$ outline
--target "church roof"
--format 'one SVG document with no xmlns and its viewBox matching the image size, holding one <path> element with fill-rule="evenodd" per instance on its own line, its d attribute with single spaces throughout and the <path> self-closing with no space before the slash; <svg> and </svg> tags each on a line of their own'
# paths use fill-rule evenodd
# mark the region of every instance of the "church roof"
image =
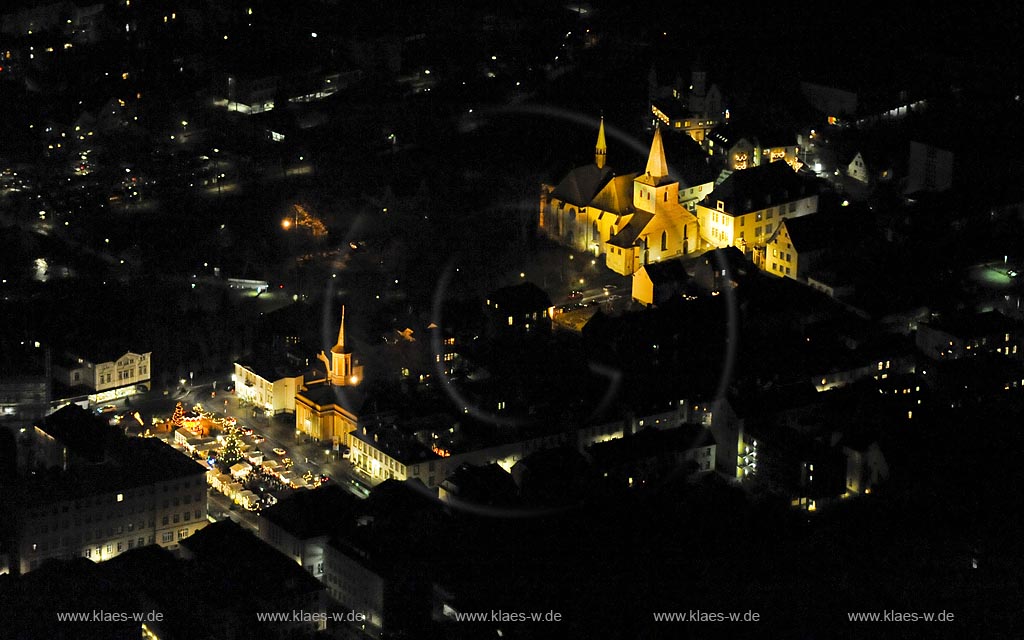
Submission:
<svg viewBox="0 0 1024 640">
<path fill-rule="evenodd" d="M 656 187 L 676 182 L 678 182 L 667 175 L 657 176 L 650 174 L 645 174 L 637 177 L 634 181 Z"/>
<path fill-rule="evenodd" d="M 669 176 L 669 170 L 660 128 L 656 128 L 652 142 L 645 173 L 637 178 L 636 181 L 645 184 L 653 186 L 659 186 L 677 181 Z"/>
<path fill-rule="evenodd" d="M 618 215 L 624 215 L 633 212 L 632 196 L 633 192 L 632 183 L 637 174 L 628 174 L 620 176 L 616 176 L 606 183 L 594 198 L 589 205 L 598 209 L 614 213 Z"/>
<path fill-rule="evenodd" d="M 335 406 L 354 415 L 358 414 L 365 401 L 365 395 L 358 387 L 331 385 L 324 382 L 307 385 L 297 392 L 296 395 L 304 398 L 321 407 Z"/>
<path fill-rule="evenodd" d="M 632 216 L 629 222 L 619 232 L 609 239 L 608 244 L 621 248 L 629 248 L 633 246 L 637 238 L 644 229 L 655 216 L 651 213 L 638 210 Z"/>
<path fill-rule="evenodd" d="M 588 164 L 571 170 L 552 192 L 553 197 L 567 203 L 580 207 L 587 207 L 594 198 L 614 175 L 614 171 L 607 165 L 599 169 L 596 164 Z"/>
<path fill-rule="evenodd" d="M 646 168 L 646 174 L 655 177 L 660 177 L 667 176 L 669 172 L 660 128 L 656 127 Z"/>
</svg>

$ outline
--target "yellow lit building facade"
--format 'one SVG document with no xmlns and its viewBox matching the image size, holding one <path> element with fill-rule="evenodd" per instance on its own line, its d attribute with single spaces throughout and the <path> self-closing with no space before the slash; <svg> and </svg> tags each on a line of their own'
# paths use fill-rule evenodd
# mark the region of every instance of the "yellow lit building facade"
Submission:
<svg viewBox="0 0 1024 640">
<path fill-rule="evenodd" d="M 600 255 L 604 244 L 611 236 L 613 226 L 624 224 L 622 218 L 634 212 L 631 196 L 632 181 L 636 174 L 616 175 L 615 171 L 606 164 L 607 149 L 603 119 L 599 127 L 594 163 L 575 168 L 556 185 L 541 185 L 539 228 L 547 237 L 575 251 L 591 253 L 596 256 Z"/>
<path fill-rule="evenodd" d="M 595 150 L 595 163 L 574 169 L 556 186 L 542 185 L 539 229 L 550 238 L 576 251 L 605 254 L 607 267 L 623 275 L 630 275 L 644 264 L 687 254 L 697 250 L 700 243 L 696 217 L 680 203 L 680 183 L 670 178 L 660 131 L 656 129 L 645 173 L 618 175 L 606 165 L 607 150 L 603 120 Z M 692 200 L 706 187 L 702 185 L 690 195 Z"/>
<path fill-rule="evenodd" d="M 699 246 L 699 231 L 696 217 L 679 202 L 679 182 L 670 177 L 660 130 L 656 128 L 645 172 L 633 179 L 633 215 L 625 216 L 610 227 L 609 238 L 605 243 L 606 267 L 622 275 L 631 275 L 644 265 L 693 253 Z"/>
<path fill-rule="evenodd" d="M 725 126 L 712 131 L 703 140 L 709 156 L 720 158 L 727 169 L 737 171 L 781 161 L 783 161 L 796 171 L 802 164 L 799 158 L 800 148 L 795 142 L 782 144 L 764 143 L 757 137 L 745 137 L 736 135 L 731 126 Z M 773 138 L 777 142 L 784 142 Z"/>
<path fill-rule="evenodd" d="M 783 219 L 808 215 L 817 211 L 818 195 L 815 185 L 800 178 L 786 163 L 771 163 L 731 174 L 713 193 L 696 205 L 702 238 L 715 248 L 735 246 L 745 253 L 764 247 Z"/>
<path fill-rule="evenodd" d="M 363 380 L 363 369 L 345 344 L 345 321 L 343 308 L 337 343 L 331 349 L 329 357 L 324 351 L 317 357 L 326 365 L 326 373 L 323 379 L 311 381 L 303 385 L 295 393 L 296 432 L 305 434 L 318 441 L 330 442 L 335 446 L 347 442 L 349 433 L 355 429 L 361 397 L 356 388 Z"/>
<path fill-rule="evenodd" d="M 89 397 L 91 403 L 100 403 L 135 394 L 139 386 L 149 388 L 151 376 L 151 352 L 139 353 L 128 351 L 114 359 L 100 362 L 71 353 L 67 354 L 64 362 L 55 366 L 58 378 L 70 387 L 85 386 L 93 390 Z"/>
<path fill-rule="evenodd" d="M 798 268 L 799 254 L 793 245 L 791 236 L 783 221 L 778 230 L 772 236 L 765 247 L 765 260 L 764 264 L 765 270 L 774 275 L 781 277 L 788 277 L 799 280 L 801 275 Z"/>
</svg>

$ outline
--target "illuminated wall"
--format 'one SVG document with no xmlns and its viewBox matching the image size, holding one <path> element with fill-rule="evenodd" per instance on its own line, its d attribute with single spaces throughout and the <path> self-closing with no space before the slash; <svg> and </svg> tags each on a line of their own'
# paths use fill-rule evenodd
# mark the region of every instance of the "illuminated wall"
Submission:
<svg viewBox="0 0 1024 640">
<path fill-rule="evenodd" d="M 642 268 L 633 274 L 632 279 L 632 287 L 631 294 L 633 299 L 645 305 L 652 305 L 654 301 L 654 284 L 646 270 Z"/>
<path fill-rule="evenodd" d="M 765 254 L 763 269 L 769 273 L 781 277 L 789 277 L 796 280 L 804 280 L 803 275 L 799 270 L 799 256 L 792 244 L 791 239 L 784 224 L 781 229 L 765 247 Z"/>
<path fill-rule="evenodd" d="M 295 412 L 295 396 L 297 389 L 301 388 L 303 381 L 303 375 L 281 377 L 275 380 L 268 380 L 236 361 L 232 378 L 235 385 L 235 392 L 238 397 L 256 406 L 273 414 Z"/>
<path fill-rule="evenodd" d="M 372 637 L 379 637 L 384 620 L 384 599 L 385 583 L 383 578 L 360 561 L 359 556 L 369 559 L 367 555 L 347 548 L 343 549 L 333 544 L 328 544 L 325 549 L 323 581 L 327 588 L 328 595 L 345 609 L 362 613 L 367 616 L 363 632 Z"/>
<path fill-rule="evenodd" d="M 295 397 L 296 431 L 303 433 L 319 441 L 338 443 L 346 443 L 348 434 L 355 429 L 357 419 L 355 415 L 336 404 L 319 405 L 299 391 Z"/>
<path fill-rule="evenodd" d="M 818 203 L 818 195 L 806 197 L 738 215 L 728 211 L 723 203 L 715 202 L 717 208 L 711 209 L 701 204 L 697 204 L 697 217 L 700 222 L 701 234 L 705 241 L 717 248 L 735 246 L 745 252 L 755 247 L 764 246 L 783 219 L 808 215 L 817 211 Z"/>
<path fill-rule="evenodd" d="M 98 562 L 110 559 L 125 551 L 150 544 L 157 544 L 172 549 L 177 548 L 179 541 L 207 525 L 207 488 L 203 469 L 197 466 L 197 474 L 146 485 L 50 502 L 33 503 L 22 512 L 17 548 L 20 571 L 24 573 L 35 569 L 45 559 L 79 556 Z"/>
<path fill-rule="evenodd" d="M 861 154 L 858 152 L 848 165 L 846 172 L 848 176 L 861 182 L 867 184 L 869 180 L 869 174 L 868 169 Z"/>
</svg>

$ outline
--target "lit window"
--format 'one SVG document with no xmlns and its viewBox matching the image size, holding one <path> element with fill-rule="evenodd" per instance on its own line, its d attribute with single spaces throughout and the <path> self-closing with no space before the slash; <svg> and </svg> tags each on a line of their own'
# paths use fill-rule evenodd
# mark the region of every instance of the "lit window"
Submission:
<svg viewBox="0 0 1024 640">
<path fill-rule="evenodd" d="M 119 493 L 116 498 L 117 502 L 122 502 L 124 497 L 123 494 Z"/>
</svg>

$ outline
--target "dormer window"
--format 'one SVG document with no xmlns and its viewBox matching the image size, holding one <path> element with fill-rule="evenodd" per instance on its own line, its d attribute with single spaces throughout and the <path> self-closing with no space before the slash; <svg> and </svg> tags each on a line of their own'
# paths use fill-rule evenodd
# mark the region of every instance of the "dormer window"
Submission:
<svg viewBox="0 0 1024 640">
<path fill-rule="evenodd" d="M 716 205 L 716 209 L 721 212 L 725 212 L 725 205 L 723 201 L 719 200 L 718 200 Z"/>
</svg>

